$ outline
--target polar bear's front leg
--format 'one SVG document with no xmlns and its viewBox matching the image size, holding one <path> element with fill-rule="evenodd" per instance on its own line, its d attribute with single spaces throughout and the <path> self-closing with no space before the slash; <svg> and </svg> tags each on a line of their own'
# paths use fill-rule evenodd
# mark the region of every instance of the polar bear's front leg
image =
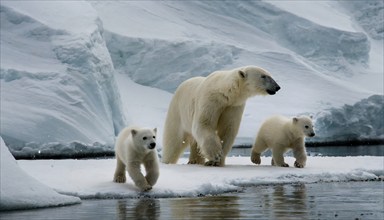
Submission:
<svg viewBox="0 0 384 220">
<path fill-rule="evenodd" d="M 217 106 L 211 104 L 211 106 L 208 104 L 206 105 L 207 110 L 199 113 L 200 114 L 196 115 L 192 124 L 192 132 L 193 136 L 197 143 L 203 156 L 209 160 L 204 164 L 207 166 L 219 166 L 221 158 L 223 154 L 222 144 L 221 144 L 219 136 L 217 134 L 217 128 L 218 118 L 220 115 L 218 112 Z"/>
<path fill-rule="evenodd" d="M 199 149 L 198 148 L 196 141 L 193 140 L 191 144 L 190 145 L 190 154 L 188 164 L 203 164 L 205 163 L 205 159 L 201 154 Z"/>
<path fill-rule="evenodd" d="M 134 182 L 137 187 L 141 189 L 139 190 L 146 191 L 151 190 L 152 188 L 152 186 L 148 184 L 148 183 L 146 179 L 141 172 L 140 167 L 140 162 L 136 161 L 132 161 L 134 162 L 129 162 L 127 165 L 127 170 L 129 175 Z"/>
<path fill-rule="evenodd" d="M 296 160 L 294 164 L 295 167 L 300 168 L 304 168 L 306 164 L 307 157 L 306 152 L 304 141 L 303 139 L 299 141 L 298 141 L 295 146 L 292 150 L 293 151 L 293 155 Z"/>
<path fill-rule="evenodd" d="M 245 105 L 240 105 L 242 106 L 238 106 L 228 107 L 224 110 L 219 119 L 217 131 L 222 143 L 223 152 L 223 156 L 221 157 L 221 161 L 220 166 L 224 166 L 225 164 L 225 160 L 227 155 L 231 150 L 235 139 L 239 129 Z"/>
<path fill-rule="evenodd" d="M 114 176 L 113 181 L 119 183 L 124 183 L 126 182 L 125 165 L 120 159 L 117 154 L 116 157 L 117 162 Z"/>
<path fill-rule="evenodd" d="M 204 139 L 202 143 L 201 151 L 202 153 L 208 160 L 209 161 L 205 162 L 205 166 L 220 166 L 220 162 L 223 155 L 223 153 L 222 146 L 218 137 L 214 132 L 213 134 L 207 135 Z"/>
<path fill-rule="evenodd" d="M 150 159 L 146 160 L 148 159 L 145 160 L 144 165 L 146 171 L 146 175 L 145 178 L 147 181 L 149 185 L 154 186 L 156 183 L 158 179 L 159 175 L 159 165 L 157 160 L 155 159 L 150 158 Z"/>
</svg>

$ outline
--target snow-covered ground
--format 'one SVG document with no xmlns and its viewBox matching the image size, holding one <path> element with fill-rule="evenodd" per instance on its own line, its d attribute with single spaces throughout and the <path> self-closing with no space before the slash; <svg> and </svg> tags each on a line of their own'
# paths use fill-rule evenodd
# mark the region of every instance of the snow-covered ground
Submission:
<svg viewBox="0 0 384 220">
<path fill-rule="evenodd" d="M 76 197 L 83 199 L 100 199 L 123 198 L 153 197 L 158 198 L 181 197 L 191 197 L 220 194 L 220 193 L 241 191 L 243 187 L 265 184 L 330 182 L 335 181 L 356 181 L 377 180 L 384 176 L 384 157 L 367 156 L 355 157 L 308 157 L 307 167 L 301 169 L 292 167 L 288 168 L 270 166 L 271 157 L 262 157 L 261 165 L 252 164 L 249 157 L 228 157 L 226 167 L 207 167 L 200 165 L 187 165 L 187 158 L 182 158 L 178 164 L 168 165 L 160 163 L 160 176 L 158 182 L 151 191 L 142 193 L 134 185 L 132 180 L 128 178 L 127 183 L 121 184 L 112 182 L 116 162 L 115 159 L 71 160 L 20 160 L 16 163 L 1 141 L 1 190 L 0 209 L 33 208 L 77 203 L 79 201 Z M 286 158 L 288 164 L 293 165 L 294 158 L 290 157 Z M 48 186 L 41 186 L 40 182 Z M 59 195 L 56 191 L 64 195 Z"/>
</svg>

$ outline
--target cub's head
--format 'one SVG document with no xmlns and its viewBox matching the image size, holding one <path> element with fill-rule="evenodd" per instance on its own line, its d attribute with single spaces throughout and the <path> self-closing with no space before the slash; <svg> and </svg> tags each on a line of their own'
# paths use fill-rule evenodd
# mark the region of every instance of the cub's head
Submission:
<svg viewBox="0 0 384 220">
<path fill-rule="evenodd" d="M 245 88 L 249 93 L 250 96 L 259 95 L 274 95 L 279 89 L 280 91 L 280 87 L 271 76 L 268 72 L 261 68 L 254 66 L 249 66 L 241 68 L 238 72 L 239 76 L 243 80 Z"/>
<path fill-rule="evenodd" d="M 314 127 L 312 121 L 312 117 L 302 116 L 300 117 L 294 117 L 292 120 L 292 122 L 297 132 L 301 135 L 309 137 L 313 137 L 315 136 Z"/>
<path fill-rule="evenodd" d="M 155 129 L 133 129 L 132 128 L 131 133 L 133 140 L 134 144 L 138 147 L 147 150 L 151 150 L 155 148 L 156 146 L 156 138 L 157 128 L 153 128 Z"/>
</svg>

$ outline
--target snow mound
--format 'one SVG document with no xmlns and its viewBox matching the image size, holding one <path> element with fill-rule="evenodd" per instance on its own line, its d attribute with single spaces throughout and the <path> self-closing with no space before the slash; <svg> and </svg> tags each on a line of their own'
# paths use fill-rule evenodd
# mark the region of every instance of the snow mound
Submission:
<svg viewBox="0 0 384 220">
<path fill-rule="evenodd" d="M 44 144 L 60 144 L 67 146 L 74 142 L 79 142 L 91 147 L 97 142 L 108 145 L 110 149 L 114 142 L 114 137 L 126 123 L 114 76 L 114 68 L 103 37 L 103 28 L 95 10 L 86 2 L 70 2 L 49 2 L 42 7 L 32 2 L 17 2 L 7 1 L 1 3 L 1 70 L 0 74 L 1 86 L 1 135 L 12 151 L 27 151 L 31 153 L 36 153 L 44 148 Z M 72 17 L 78 17 L 78 23 L 72 26 L 67 24 Z M 58 6 L 62 6 L 63 11 L 57 11 Z M 51 19 L 54 14 L 56 19 Z M 83 24 L 83 28 L 78 27 Z"/>
<path fill-rule="evenodd" d="M 350 63 L 367 63 L 370 46 L 368 39 L 363 33 L 345 31 L 323 26 L 276 7 L 269 3 L 257 1 L 244 1 L 240 2 L 232 1 L 219 2 L 211 1 L 203 1 L 202 4 L 206 4 L 213 11 L 224 16 L 231 16 L 232 18 L 240 20 L 268 34 L 278 43 L 284 47 L 308 59 L 321 67 L 331 71 L 341 71 L 345 73 L 351 71 Z"/>
<path fill-rule="evenodd" d="M 80 203 L 80 199 L 72 196 L 62 195 L 28 175 L 25 171 L 21 169 L 9 151 L 2 138 L 0 136 L 1 157 L 0 176 L 1 174 L 0 182 L 1 180 L 0 189 L 0 211 L 8 210 L 37 208 L 57 206 L 70 205 Z"/>
<path fill-rule="evenodd" d="M 328 111 L 323 111 L 316 116 L 315 129 L 317 130 L 316 135 L 311 141 L 351 141 L 369 139 L 377 140 L 378 139 L 384 140 L 384 95 L 373 95 L 356 103 L 353 105 L 345 105 L 340 108 L 333 108 Z"/>
<path fill-rule="evenodd" d="M 119 72 L 127 74 L 134 81 L 142 85 L 151 86 L 173 92 L 179 84 L 189 78 L 200 75 L 205 76 L 214 71 L 225 66 L 233 63 L 240 51 L 240 49 L 233 46 L 214 42 L 208 42 L 188 40 L 170 41 L 155 39 L 134 38 L 121 36 L 110 32 L 105 32 L 106 40 L 109 51 L 115 67 Z"/>
<path fill-rule="evenodd" d="M 207 167 L 199 165 L 187 165 L 187 158 L 180 158 L 179 164 L 169 165 L 160 163 L 160 176 L 157 183 L 150 192 L 141 193 L 129 177 L 127 183 L 121 184 L 112 182 L 116 162 L 114 159 L 100 160 L 52 160 L 30 161 L 19 161 L 20 165 L 31 175 L 63 194 L 74 195 L 84 199 L 91 199 L 153 197 L 157 198 L 182 197 L 193 197 L 219 194 L 227 192 L 241 191 L 243 187 L 268 184 L 307 183 L 342 181 L 355 181 L 378 180 L 384 173 L 383 168 L 384 162 L 382 157 L 363 156 L 357 157 L 313 157 L 309 156 L 306 168 L 300 169 L 291 167 L 287 168 L 270 166 L 271 157 L 262 157 L 262 164 L 258 166 L 254 165 L 248 157 L 228 157 L 226 167 Z M 286 162 L 292 166 L 295 158 L 286 157 Z M 46 172 L 41 172 L 42 168 Z"/>
<path fill-rule="evenodd" d="M 339 3 L 341 4 L 351 12 L 354 18 L 361 26 L 373 39 L 380 40 L 384 39 L 384 2 L 380 0 L 373 0 L 369 1 L 340 1 Z"/>
</svg>

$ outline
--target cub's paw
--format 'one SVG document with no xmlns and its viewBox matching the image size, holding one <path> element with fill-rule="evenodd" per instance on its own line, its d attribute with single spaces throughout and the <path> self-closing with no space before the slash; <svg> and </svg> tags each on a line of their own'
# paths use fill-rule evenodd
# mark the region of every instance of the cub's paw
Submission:
<svg viewBox="0 0 384 220">
<path fill-rule="evenodd" d="M 113 181 L 117 183 L 125 183 L 126 181 L 126 176 L 124 175 L 117 175 L 119 176 L 114 176 L 114 177 Z"/>
<path fill-rule="evenodd" d="M 147 186 L 140 187 L 141 191 L 144 192 L 150 191 L 152 188 L 153 187 L 149 185 L 145 185 Z"/>
<path fill-rule="evenodd" d="M 297 168 L 304 168 L 305 164 L 304 163 L 300 163 L 297 161 L 295 161 L 294 166 Z"/>
<path fill-rule="evenodd" d="M 271 163 L 272 166 L 289 167 L 289 165 L 288 164 L 284 162 L 280 164 L 276 164 L 272 158 Z"/>
<path fill-rule="evenodd" d="M 260 154 L 255 154 L 255 153 L 251 155 L 251 161 L 255 164 L 260 164 L 261 163 L 261 159 Z"/>
</svg>

